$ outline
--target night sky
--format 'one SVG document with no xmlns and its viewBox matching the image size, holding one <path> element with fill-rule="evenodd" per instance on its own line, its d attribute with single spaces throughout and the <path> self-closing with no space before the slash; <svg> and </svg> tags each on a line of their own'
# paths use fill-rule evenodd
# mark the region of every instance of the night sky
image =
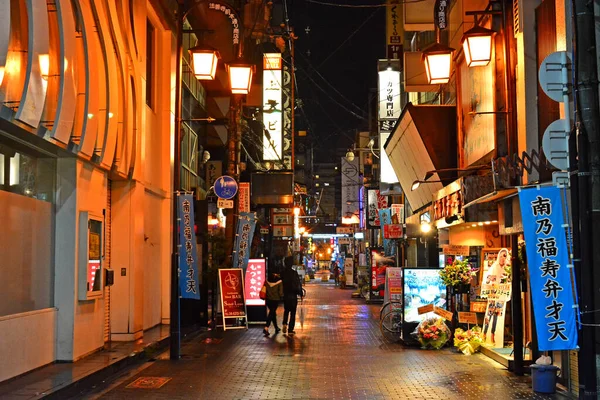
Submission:
<svg viewBox="0 0 600 400">
<path fill-rule="evenodd" d="M 317 161 L 331 161 L 331 152 L 333 148 L 347 148 L 352 145 L 356 131 L 368 130 L 368 105 L 369 89 L 375 89 L 377 84 L 377 60 L 385 57 L 385 7 L 344 7 L 338 5 L 369 5 L 385 3 L 383 0 L 287 0 L 290 24 L 298 38 L 295 42 L 296 76 L 298 87 L 296 98 L 303 102 L 303 111 L 297 112 L 296 130 L 306 129 L 312 133 Z M 339 6 L 326 5 L 322 3 L 335 3 Z"/>
</svg>

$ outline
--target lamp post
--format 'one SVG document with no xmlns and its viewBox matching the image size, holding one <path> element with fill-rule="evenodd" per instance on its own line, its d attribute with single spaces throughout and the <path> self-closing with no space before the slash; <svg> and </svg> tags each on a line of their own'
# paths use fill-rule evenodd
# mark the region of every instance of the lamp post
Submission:
<svg viewBox="0 0 600 400">
<path fill-rule="evenodd" d="M 170 312 L 170 359 L 180 359 L 180 346 L 181 342 L 180 319 L 179 264 L 178 266 L 179 252 L 177 202 L 177 193 L 181 188 L 181 148 L 182 98 L 182 74 L 184 25 L 186 17 L 194 8 L 207 2 L 202 1 L 193 3 L 186 9 L 186 0 L 177 0 L 178 5 L 176 17 L 176 54 L 177 60 L 176 75 L 175 110 L 174 114 L 175 124 L 173 151 L 172 157 L 173 161 L 172 219 L 171 293 Z M 215 78 L 217 69 L 219 56 L 218 52 L 212 49 L 207 49 L 197 46 L 190 49 L 194 74 L 199 80 L 211 80 Z M 246 76 L 248 80 L 246 87 L 248 92 L 251 84 L 252 73 L 248 72 Z M 233 67 L 234 72 L 239 72 L 238 64 L 232 63 L 229 67 L 230 74 Z M 232 87 L 232 93 L 241 93 L 239 87 Z M 238 83 L 241 79 L 233 79 L 229 76 L 231 81 Z M 241 53 L 241 46 L 238 47 L 238 58 Z M 251 65 L 245 67 L 251 69 Z M 207 122 L 211 122 L 207 117 Z"/>
</svg>

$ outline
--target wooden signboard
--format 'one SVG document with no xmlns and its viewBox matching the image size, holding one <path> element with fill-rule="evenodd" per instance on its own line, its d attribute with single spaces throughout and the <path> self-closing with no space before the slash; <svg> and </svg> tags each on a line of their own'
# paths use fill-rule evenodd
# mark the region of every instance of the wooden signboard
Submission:
<svg viewBox="0 0 600 400">
<path fill-rule="evenodd" d="M 429 304 L 418 308 L 417 310 L 419 315 L 431 312 L 433 312 L 435 307 L 434 306 L 433 304 Z"/>
<path fill-rule="evenodd" d="M 474 312 L 458 312 L 458 318 L 460 323 L 474 324 L 475 326 L 477 323 L 477 314 Z"/>
<path fill-rule="evenodd" d="M 436 307 L 435 306 L 433 312 L 443 318 L 449 321 L 452 321 L 453 315 L 453 313 L 442 308 Z"/>
<path fill-rule="evenodd" d="M 232 269 L 219 269 L 219 280 L 221 296 L 221 301 L 223 321 L 223 329 L 248 329 L 246 306 L 244 299 L 244 285 L 243 270 L 240 268 L 234 268 Z M 231 326 L 227 327 L 226 321 L 229 317 L 237 319 L 241 318 L 245 319 L 245 326 Z"/>
</svg>

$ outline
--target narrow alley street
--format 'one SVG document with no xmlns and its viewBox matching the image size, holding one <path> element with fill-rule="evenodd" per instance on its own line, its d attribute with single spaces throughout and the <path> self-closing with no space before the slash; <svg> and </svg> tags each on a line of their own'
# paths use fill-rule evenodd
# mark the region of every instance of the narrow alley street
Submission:
<svg viewBox="0 0 600 400">
<path fill-rule="evenodd" d="M 500 365 L 480 354 L 465 356 L 447 348 L 440 351 L 406 348 L 399 344 L 389 344 L 382 339 L 378 325 L 379 305 L 366 305 L 363 299 L 351 299 L 351 291 L 335 288 L 333 284 L 308 283 L 306 300 L 298 311 L 296 335 L 292 337 L 272 332 L 270 338 L 262 335 L 262 326 L 254 325 L 248 330 L 214 331 L 211 338 L 184 343 L 181 361 L 169 361 L 167 352 L 135 373 L 107 387 L 98 387 L 95 392 L 85 394 L 84 398 L 121 399 L 143 398 L 154 399 L 493 399 L 526 399 L 567 398 L 561 395 L 543 396 L 532 391 L 529 377 L 518 377 L 507 371 Z M 142 377 L 162 378 L 153 381 L 165 384 L 158 388 L 132 388 L 132 383 Z M 279 320 L 283 310 L 279 308 Z"/>
</svg>

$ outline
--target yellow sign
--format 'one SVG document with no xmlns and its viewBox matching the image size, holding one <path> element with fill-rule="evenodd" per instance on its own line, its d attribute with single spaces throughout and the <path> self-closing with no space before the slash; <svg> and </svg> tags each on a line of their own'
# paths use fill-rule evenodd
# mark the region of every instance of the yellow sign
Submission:
<svg viewBox="0 0 600 400">
<path fill-rule="evenodd" d="M 402 15 L 402 5 L 400 1 L 396 0 L 387 0 L 386 15 L 386 45 L 403 45 L 404 28 L 403 24 Z"/>
<path fill-rule="evenodd" d="M 92 260 L 99 260 L 100 258 L 100 234 L 93 232 L 89 232 L 89 259 Z"/>
<path fill-rule="evenodd" d="M 449 321 L 452 321 L 453 315 L 453 313 L 444 309 L 438 307 L 434 307 L 434 308 L 433 312 L 443 318 Z"/>
<path fill-rule="evenodd" d="M 433 312 L 435 307 L 434 306 L 433 304 L 429 304 L 418 308 L 418 313 L 419 315 L 424 314 L 429 312 Z"/>
<path fill-rule="evenodd" d="M 458 312 L 458 318 L 460 323 L 477 324 L 477 314 L 474 312 Z"/>
</svg>

